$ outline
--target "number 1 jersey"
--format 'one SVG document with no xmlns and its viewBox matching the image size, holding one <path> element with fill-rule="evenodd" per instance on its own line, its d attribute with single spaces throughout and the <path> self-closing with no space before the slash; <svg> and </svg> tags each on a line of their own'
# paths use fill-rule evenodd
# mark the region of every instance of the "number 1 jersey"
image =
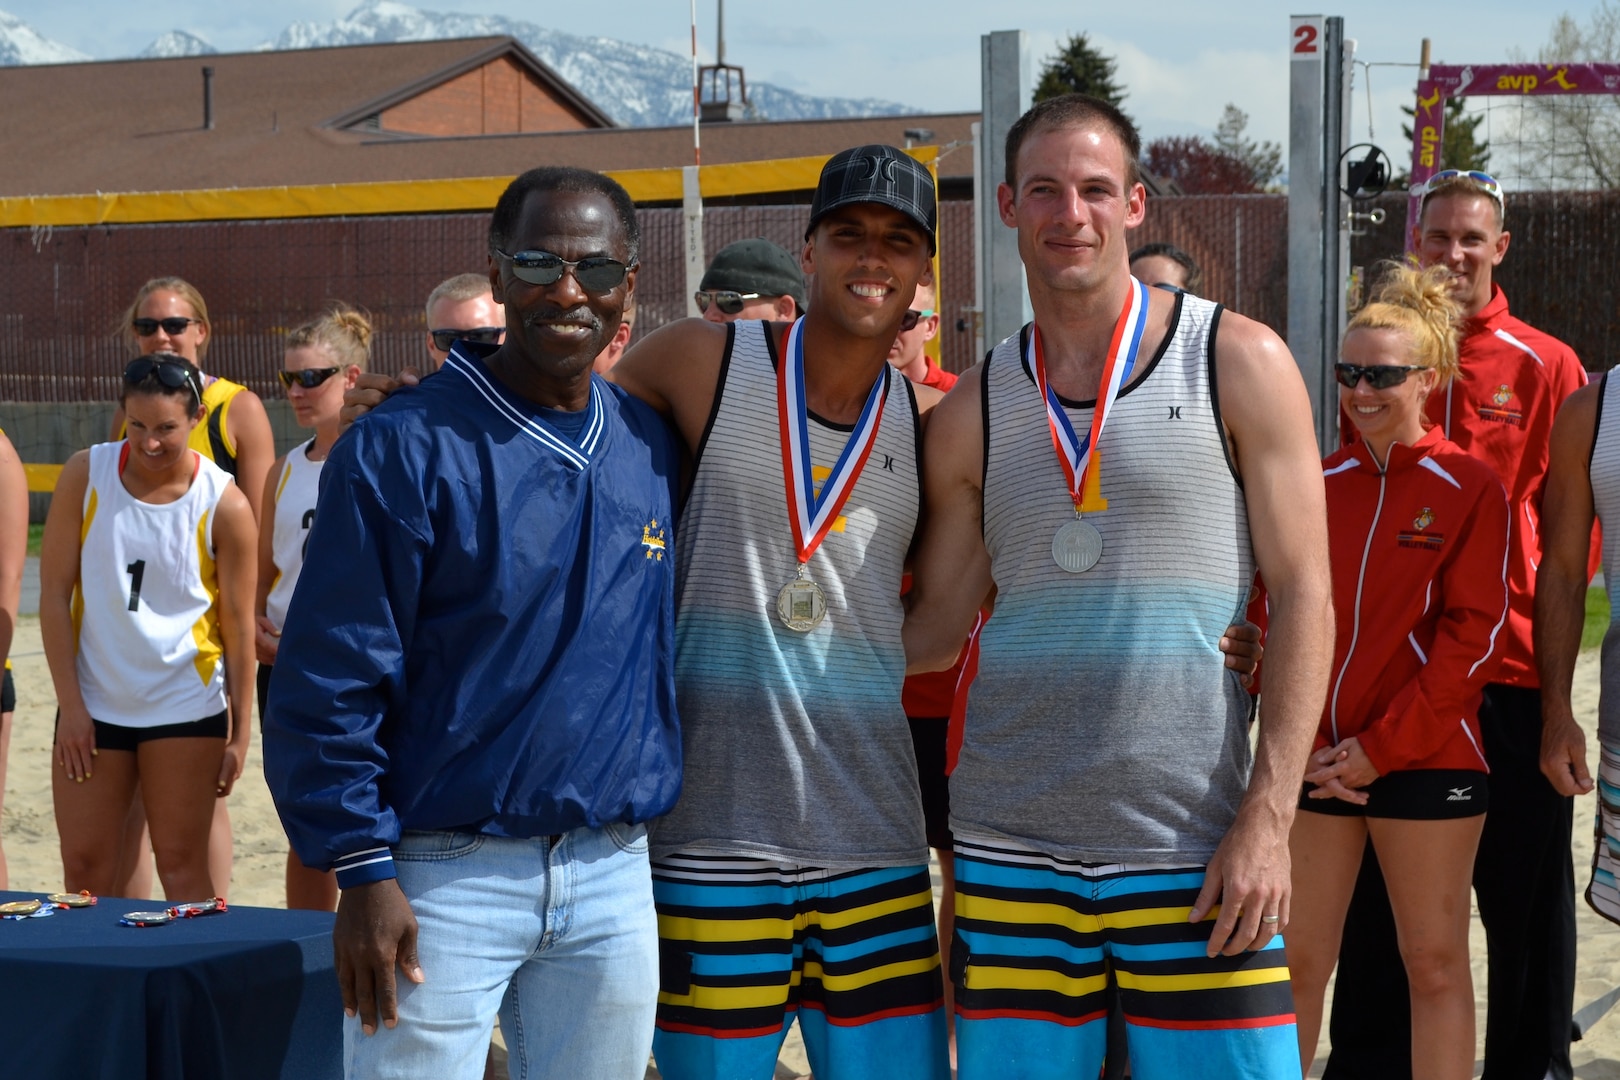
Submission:
<svg viewBox="0 0 1620 1080">
<path fill-rule="evenodd" d="M 146 727 L 200 720 L 225 711 L 226 702 L 212 530 L 216 508 L 231 479 L 222 469 L 193 451 L 198 467 L 190 488 L 177 501 L 157 505 L 136 500 L 124 487 L 120 474 L 128 443 L 116 442 L 91 446 L 81 534 L 80 578 L 72 606 L 78 639 L 77 671 L 83 699 L 93 719 L 125 727 Z"/>
</svg>

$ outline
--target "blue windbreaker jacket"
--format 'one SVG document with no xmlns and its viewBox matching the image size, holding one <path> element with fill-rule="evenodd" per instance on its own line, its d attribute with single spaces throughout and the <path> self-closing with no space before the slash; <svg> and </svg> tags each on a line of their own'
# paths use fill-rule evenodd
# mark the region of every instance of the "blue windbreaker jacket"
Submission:
<svg viewBox="0 0 1620 1080">
<path fill-rule="evenodd" d="M 264 728 L 265 775 L 295 852 L 308 866 L 337 869 L 342 887 L 395 876 L 388 850 L 404 830 L 463 830 L 507 837 L 530 837 L 657 817 L 672 808 L 680 789 L 680 747 L 673 683 L 673 507 L 680 460 L 672 435 L 652 409 L 596 377 L 582 429 L 570 439 L 537 408 L 504 388 L 478 358 L 492 349 L 458 343 L 444 369 L 415 389 L 397 392 L 338 440 L 323 471 L 315 519 L 274 667 Z"/>
</svg>

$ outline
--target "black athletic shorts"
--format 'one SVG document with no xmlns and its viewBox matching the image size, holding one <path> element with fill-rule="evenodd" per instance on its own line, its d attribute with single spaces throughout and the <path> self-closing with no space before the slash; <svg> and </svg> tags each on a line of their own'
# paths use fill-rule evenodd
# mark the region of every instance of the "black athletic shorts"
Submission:
<svg viewBox="0 0 1620 1080">
<path fill-rule="evenodd" d="M 1364 807 L 1338 798 L 1314 799 L 1308 795 L 1317 785 L 1303 784 L 1298 806 L 1301 810 L 1337 816 L 1357 816 L 1409 820 L 1441 820 L 1476 816 L 1487 812 L 1489 791 L 1486 772 L 1472 770 L 1443 769 L 1424 769 L 1391 772 L 1378 778 L 1362 789 L 1369 797 Z"/>
<path fill-rule="evenodd" d="M 172 738 L 228 738 L 228 710 L 200 720 L 141 728 L 122 726 L 92 719 L 96 750 L 134 751 L 144 742 Z"/>
<path fill-rule="evenodd" d="M 954 846 L 954 839 L 949 828 L 949 810 L 948 779 L 945 772 L 949 721 L 943 718 L 916 718 L 908 717 L 919 779 L 927 840 L 930 847 L 950 852 Z"/>
<path fill-rule="evenodd" d="M 7 667 L 4 671 L 3 680 L 0 680 L 0 713 L 11 713 L 15 711 L 16 705 L 16 695 L 12 670 Z"/>
</svg>

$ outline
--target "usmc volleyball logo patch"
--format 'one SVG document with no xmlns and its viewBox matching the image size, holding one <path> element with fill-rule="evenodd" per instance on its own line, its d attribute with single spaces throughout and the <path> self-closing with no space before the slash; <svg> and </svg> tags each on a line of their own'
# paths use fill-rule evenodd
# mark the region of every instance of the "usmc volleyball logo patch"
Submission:
<svg viewBox="0 0 1620 1080">
<path fill-rule="evenodd" d="M 1492 393 L 1489 404 L 1481 404 L 1477 413 L 1482 420 L 1493 423 L 1508 424 L 1523 427 L 1523 414 L 1521 409 L 1512 406 L 1513 394 L 1511 387 L 1506 384 L 1500 384 Z"/>
<path fill-rule="evenodd" d="M 1445 537 L 1441 534 L 1427 531 L 1435 520 L 1431 508 L 1425 506 L 1413 519 L 1411 530 L 1398 532 L 1397 541 L 1399 547 L 1423 550 L 1439 551 Z"/>
</svg>

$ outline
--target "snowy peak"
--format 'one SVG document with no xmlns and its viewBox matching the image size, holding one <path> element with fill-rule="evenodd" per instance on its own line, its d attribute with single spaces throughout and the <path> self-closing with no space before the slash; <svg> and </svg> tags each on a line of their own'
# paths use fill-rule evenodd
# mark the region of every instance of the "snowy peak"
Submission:
<svg viewBox="0 0 1620 1080">
<path fill-rule="evenodd" d="M 139 54 L 139 58 L 172 58 L 216 54 L 218 50 L 202 38 L 181 30 L 172 30 L 157 39 Z"/>
<path fill-rule="evenodd" d="M 0 11 L 0 66 L 67 63 L 90 60 L 89 56 L 67 46 L 46 38 L 16 17 L 4 11 Z"/>
<path fill-rule="evenodd" d="M 691 57 L 602 37 L 579 37 L 500 15 L 478 15 L 425 11 L 395 0 L 366 0 L 346 15 L 330 23 L 295 22 L 260 49 L 280 50 L 507 35 L 522 43 L 621 126 L 632 127 L 683 125 L 691 120 Z M 766 83 L 750 82 L 750 119 L 784 120 L 903 115 L 918 110 L 884 100 L 813 97 Z M 89 56 L 43 37 L 15 17 L 0 10 L 0 65 L 41 64 L 88 60 Z M 186 31 L 175 30 L 161 36 L 138 55 L 143 58 L 167 58 L 204 55 L 218 52 L 210 43 Z"/>
<path fill-rule="evenodd" d="M 602 37 L 580 37 L 500 15 L 471 15 L 425 11 L 394 0 L 366 0 L 342 18 L 330 23 L 297 22 L 265 48 L 288 49 L 500 35 L 516 38 L 622 126 L 673 126 L 689 122 L 691 114 L 691 57 Z M 754 118 L 775 120 L 896 115 L 917 111 L 891 101 L 813 97 L 764 83 L 750 83 Z"/>
</svg>

